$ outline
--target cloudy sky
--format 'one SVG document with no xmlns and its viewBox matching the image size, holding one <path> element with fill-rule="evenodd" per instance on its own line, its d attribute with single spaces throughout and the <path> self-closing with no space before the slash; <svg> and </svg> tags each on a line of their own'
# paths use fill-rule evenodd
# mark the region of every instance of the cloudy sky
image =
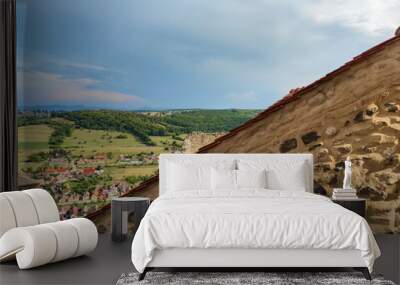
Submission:
<svg viewBox="0 0 400 285">
<path fill-rule="evenodd" d="M 20 106 L 27 105 L 81 105 L 94 107 L 127 109 L 150 108 L 265 108 L 286 94 L 290 89 L 308 84 L 379 42 L 393 36 L 396 27 L 400 26 L 400 0 L 377 1 L 373 0 L 284 0 L 280 1 L 264 0 L 220 0 L 216 1 L 196 0 L 63 0 L 17 0 L 18 92 Z"/>
</svg>

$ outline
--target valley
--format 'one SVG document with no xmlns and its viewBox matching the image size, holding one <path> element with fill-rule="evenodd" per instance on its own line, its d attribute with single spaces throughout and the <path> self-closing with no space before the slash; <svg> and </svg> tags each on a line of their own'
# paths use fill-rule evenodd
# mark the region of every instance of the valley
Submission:
<svg viewBox="0 0 400 285">
<path fill-rule="evenodd" d="M 18 119 L 19 175 L 30 180 L 30 186 L 46 188 L 57 201 L 62 218 L 67 218 L 83 216 L 100 208 L 113 197 L 120 196 L 130 191 L 140 183 L 155 174 L 158 168 L 158 155 L 162 153 L 193 152 L 202 145 L 210 142 L 220 135 L 256 115 L 258 110 L 193 110 L 143 113 L 105 110 L 95 110 L 91 111 L 55 112 L 20 112 Z M 19 185 L 22 189 L 27 185 Z"/>
</svg>

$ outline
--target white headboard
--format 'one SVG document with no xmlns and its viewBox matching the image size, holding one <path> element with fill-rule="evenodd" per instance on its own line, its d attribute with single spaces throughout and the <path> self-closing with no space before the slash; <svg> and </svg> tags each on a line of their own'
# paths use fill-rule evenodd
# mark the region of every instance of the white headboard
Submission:
<svg viewBox="0 0 400 285">
<path fill-rule="evenodd" d="M 244 159 L 248 160 L 255 159 L 264 159 L 270 162 L 273 161 L 289 160 L 292 161 L 304 161 L 306 164 L 306 171 L 305 175 L 307 180 L 307 192 L 313 193 L 313 154 L 246 154 L 248 153 L 240 154 L 220 154 L 208 153 L 206 154 L 161 154 L 159 161 L 159 193 L 160 195 L 166 192 L 167 179 L 167 172 L 166 170 L 168 162 L 178 162 L 191 160 L 195 161 L 204 162 L 210 162 L 210 164 L 219 160 L 225 160 L 223 161 L 231 160 L 234 162 L 239 159 Z"/>
</svg>

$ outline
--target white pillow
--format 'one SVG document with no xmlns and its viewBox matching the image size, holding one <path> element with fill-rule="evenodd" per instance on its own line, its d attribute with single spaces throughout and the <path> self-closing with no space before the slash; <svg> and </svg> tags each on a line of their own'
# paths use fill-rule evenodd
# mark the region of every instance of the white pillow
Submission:
<svg viewBox="0 0 400 285">
<path fill-rule="evenodd" d="M 293 168 L 290 172 L 286 172 L 276 169 L 270 170 L 267 172 L 268 188 L 273 189 L 282 190 L 297 191 L 306 192 L 307 186 L 307 182 L 306 178 L 304 174 L 303 166 L 298 165 L 298 166 Z"/>
<path fill-rule="evenodd" d="M 236 175 L 237 187 L 240 188 L 267 188 L 267 172 L 264 168 L 263 170 L 236 170 Z"/>
<path fill-rule="evenodd" d="M 231 191 L 236 189 L 236 170 L 228 169 L 220 169 L 212 168 L 211 173 L 211 186 L 212 190 L 227 190 Z"/>
<path fill-rule="evenodd" d="M 308 170 L 305 161 L 287 160 L 278 160 L 267 162 L 269 161 L 259 160 L 238 160 L 238 170 L 261 170 L 266 169 L 267 177 L 267 189 L 281 190 L 300 191 L 305 192 L 308 187 L 308 177 L 306 174 Z"/>
<path fill-rule="evenodd" d="M 195 165 L 187 166 L 186 165 L 171 163 L 171 161 L 168 165 L 168 169 L 167 186 L 168 190 L 173 191 L 183 191 L 209 189 L 211 188 L 210 181 L 211 181 L 210 176 L 211 167 L 201 166 L 193 166 Z"/>
<path fill-rule="evenodd" d="M 206 190 L 211 191 L 211 168 L 220 169 L 235 169 L 236 164 L 236 160 L 215 160 L 204 158 L 206 159 L 197 160 L 181 157 L 183 158 L 175 161 L 168 161 L 166 165 L 166 185 L 167 191 L 201 190 Z"/>
</svg>

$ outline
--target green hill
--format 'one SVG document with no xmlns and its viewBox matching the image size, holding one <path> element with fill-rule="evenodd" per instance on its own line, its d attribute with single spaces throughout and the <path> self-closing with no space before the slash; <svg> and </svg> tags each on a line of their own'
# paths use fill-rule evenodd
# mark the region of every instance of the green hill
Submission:
<svg viewBox="0 0 400 285">
<path fill-rule="evenodd" d="M 61 117 L 73 122 L 76 126 L 88 129 L 117 131 L 130 133 L 147 145 L 154 145 L 149 136 L 162 136 L 194 132 L 195 131 L 202 132 L 222 132 L 227 131 L 241 124 L 255 115 L 260 111 L 256 110 L 240 110 L 232 109 L 230 110 L 191 110 L 181 111 L 159 112 L 159 115 L 143 113 L 126 111 L 100 110 L 75 111 L 71 112 L 59 112 L 53 113 L 53 116 Z"/>
</svg>

